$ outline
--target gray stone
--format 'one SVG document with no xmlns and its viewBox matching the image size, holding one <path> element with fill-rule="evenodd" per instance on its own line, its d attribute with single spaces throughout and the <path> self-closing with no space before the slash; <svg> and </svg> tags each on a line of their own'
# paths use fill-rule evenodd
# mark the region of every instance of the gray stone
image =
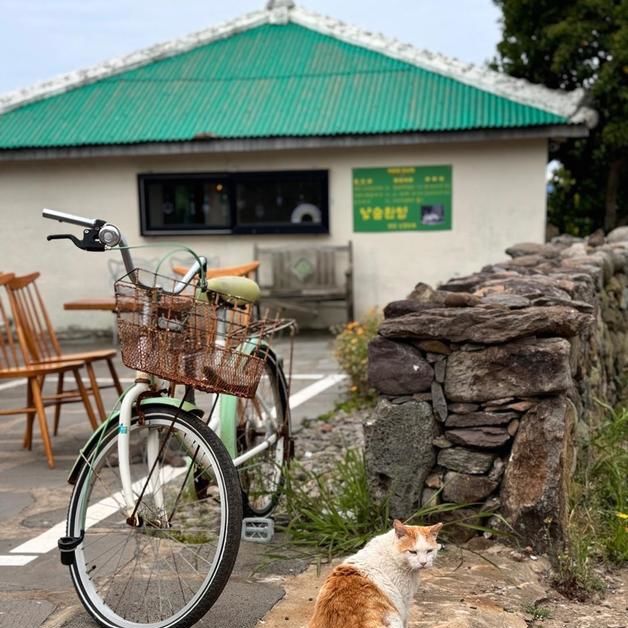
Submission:
<svg viewBox="0 0 628 628">
<path fill-rule="evenodd" d="M 557 283 L 556 279 L 544 275 L 538 274 L 531 276 L 523 276 L 517 272 L 516 276 L 512 276 L 505 279 L 490 279 L 480 288 L 475 291 L 478 296 L 485 296 L 492 293 L 503 293 L 521 296 L 531 299 L 537 298 L 543 296 L 567 299 L 571 296 L 564 288 Z"/>
<path fill-rule="evenodd" d="M 438 433 L 435 420 L 430 406 L 427 402 L 414 401 L 399 405 L 394 405 L 382 399 L 364 423 L 365 451 L 365 458 L 370 488 L 377 498 L 389 498 L 391 516 L 405 519 L 413 513 L 420 501 L 423 484 L 435 461 L 435 451 L 432 441 Z"/>
<path fill-rule="evenodd" d="M 443 292 L 444 296 L 443 303 L 446 307 L 472 307 L 480 303 L 480 298 L 472 294 L 464 292 Z"/>
<path fill-rule="evenodd" d="M 462 427 L 488 426 L 495 425 L 503 425 L 507 424 L 514 419 L 518 418 L 518 414 L 514 412 L 474 412 L 460 415 L 450 414 L 446 419 L 445 424 L 447 428 Z"/>
<path fill-rule="evenodd" d="M 502 397 L 504 398 L 494 399 L 490 400 L 482 405 L 486 408 L 492 407 L 491 408 L 504 406 L 514 401 L 516 399 L 513 397 Z"/>
<path fill-rule="evenodd" d="M 450 354 L 452 350 L 448 345 L 443 342 L 439 340 L 424 340 L 422 341 L 415 342 L 415 345 L 422 350 L 426 352 L 446 355 Z"/>
<path fill-rule="evenodd" d="M 537 401 L 525 400 L 514 402 L 515 403 L 510 403 L 503 408 L 505 409 L 512 410 L 520 413 L 525 412 L 535 405 Z"/>
<path fill-rule="evenodd" d="M 492 467 L 495 456 L 491 454 L 473 451 L 459 447 L 453 447 L 448 449 L 444 449 L 439 452 L 436 463 L 453 471 L 472 474 L 483 474 L 488 472 Z"/>
<path fill-rule="evenodd" d="M 430 363 L 436 363 L 441 361 L 445 359 L 445 356 L 441 354 L 437 353 L 427 352 L 425 355 L 426 360 Z"/>
<path fill-rule="evenodd" d="M 409 299 L 390 302 L 383 310 L 384 317 L 387 319 L 394 318 L 413 312 L 420 312 L 428 308 L 437 307 L 437 304 L 424 303 Z"/>
<path fill-rule="evenodd" d="M 598 229 L 591 234 L 587 239 L 587 243 L 589 246 L 596 247 L 601 246 L 605 244 L 605 235 L 603 229 Z"/>
<path fill-rule="evenodd" d="M 436 489 L 440 489 L 443 485 L 443 473 L 439 472 L 431 472 L 427 477 L 425 481 L 425 486 L 429 488 Z"/>
<path fill-rule="evenodd" d="M 476 411 L 480 408 L 480 404 L 466 403 L 455 403 L 451 404 L 448 404 L 448 407 L 451 412 L 455 414 L 465 414 Z"/>
<path fill-rule="evenodd" d="M 422 282 L 418 282 L 415 286 L 412 292 L 407 296 L 407 300 L 411 300 L 420 303 L 437 303 L 442 304 L 443 298 L 430 286 Z"/>
<path fill-rule="evenodd" d="M 560 254 L 560 258 L 570 258 L 583 257 L 587 256 L 587 245 L 583 242 L 577 242 L 562 250 Z"/>
<path fill-rule="evenodd" d="M 448 430 L 444 433 L 445 438 L 455 444 L 465 446 L 481 448 L 498 448 L 502 446 L 510 440 L 510 436 L 505 428 L 495 427 L 475 427 L 475 428 Z"/>
<path fill-rule="evenodd" d="M 561 248 L 553 245 L 533 242 L 525 242 L 521 243 L 518 243 L 506 249 L 505 253 L 514 258 L 533 255 L 537 255 L 549 258 L 556 257 L 560 252 Z"/>
<path fill-rule="evenodd" d="M 432 368 L 421 355 L 418 349 L 408 344 L 393 341 L 377 336 L 368 345 L 368 372 L 369 384 L 381 393 L 389 395 L 407 395 L 428 390 L 434 377 L 434 373 Z"/>
<path fill-rule="evenodd" d="M 504 460 L 500 458 L 495 458 L 491 469 L 488 475 L 489 479 L 498 482 L 500 481 L 503 475 L 505 468 L 506 464 Z"/>
<path fill-rule="evenodd" d="M 574 308 L 583 313 L 592 313 L 594 309 L 593 305 L 582 301 L 560 299 L 553 297 L 541 297 L 533 300 L 533 305 L 542 306 L 564 305 Z"/>
<path fill-rule="evenodd" d="M 450 471 L 445 474 L 444 482 L 444 486 L 442 494 L 444 501 L 462 504 L 469 504 L 479 502 L 487 498 L 497 487 L 498 483 L 484 476 L 478 475 L 471 475 Z"/>
<path fill-rule="evenodd" d="M 432 397 L 431 392 L 425 392 L 421 393 L 416 393 L 412 395 L 413 399 L 420 401 L 431 401 Z"/>
<path fill-rule="evenodd" d="M 500 397 L 527 397 L 568 390 L 572 385 L 570 361 L 570 343 L 563 339 L 538 339 L 510 343 L 476 352 L 455 352 L 448 358 L 445 385 L 445 392 L 447 399 L 453 402 L 471 402 L 486 401 Z"/>
<path fill-rule="evenodd" d="M 567 538 L 567 527 L 569 484 L 573 468 L 574 452 L 573 435 L 577 412 L 574 405 L 564 397 L 555 397 L 543 400 L 524 416 L 513 445 L 502 483 L 501 496 L 503 512 L 514 528 L 521 536 L 522 542 L 531 545 L 537 551 L 546 551 L 550 545 L 560 548 Z"/>
<path fill-rule="evenodd" d="M 421 501 L 421 506 L 436 506 L 441 502 L 440 497 L 440 491 L 429 488 L 424 488 L 422 492 Z"/>
<path fill-rule="evenodd" d="M 384 320 L 380 326 L 379 333 L 386 338 L 447 338 L 453 342 L 474 342 L 484 344 L 496 344 L 527 336 L 543 335 L 548 336 L 570 337 L 578 333 L 593 321 L 591 317 L 569 307 L 560 306 L 540 307 L 533 306 L 525 309 L 503 311 L 488 307 L 462 308 L 433 308 L 420 313 L 411 313 L 394 319 Z"/>
<path fill-rule="evenodd" d="M 613 230 L 607 235 L 606 240 L 609 243 L 614 243 L 628 241 L 628 226 L 617 227 L 617 228 Z"/>
<path fill-rule="evenodd" d="M 481 303 L 487 305 L 494 305 L 506 307 L 510 309 L 519 309 L 527 307 L 531 305 L 531 301 L 527 298 L 522 296 L 504 293 L 491 293 L 481 298 Z"/>
<path fill-rule="evenodd" d="M 434 437 L 433 441 L 433 445 L 437 447 L 442 449 L 451 447 L 454 445 L 444 437 L 443 436 L 439 436 L 435 438 Z"/>
<path fill-rule="evenodd" d="M 443 384 L 445 379 L 446 365 L 446 360 L 440 360 L 434 364 L 434 370 L 435 378 L 438 383 Z"/>
<path fill-rule="evenodd" d="M 432 402 L 436 415 L 440 421 L 445 421 L 448 414 L 447 403 L 443 392 L 443 388 L 439 382 L 433 382 L 431 386 Z"/>
</svg>

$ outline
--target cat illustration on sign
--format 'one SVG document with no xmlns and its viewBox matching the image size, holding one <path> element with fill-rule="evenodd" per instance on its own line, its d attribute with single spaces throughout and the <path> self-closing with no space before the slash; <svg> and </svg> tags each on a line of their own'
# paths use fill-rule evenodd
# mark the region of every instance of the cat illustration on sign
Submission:
<svg viewBox="0 0 628 628">
<path fill-rule="evenodd" d="M 395 519 L 393 529 L 372 539 L 366 546 L 334 568 L 325 581 L 317 598 L 313 616 L 307 628 L 406 628 L 410 609 L 419 583 L 418 575 L 420 570 L 431 567 L 440 546 L 437 542 L 437 536 L 443 524 L 439 523 L 428 527 L 406 525 Z"/>
</svg>

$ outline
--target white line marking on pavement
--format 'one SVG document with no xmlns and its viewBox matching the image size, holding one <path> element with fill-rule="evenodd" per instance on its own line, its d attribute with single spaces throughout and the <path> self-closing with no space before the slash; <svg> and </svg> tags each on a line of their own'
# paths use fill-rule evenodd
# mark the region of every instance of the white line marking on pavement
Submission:
<svg viewBox="0 0 628 628">
<path fill-rule="evenodd" d="M 35 555 L 28 556 L 20 555 L 0 555 L 0 566 L 23 566 L 29 563 L 38 557 Z"/>
<path fill-rule="evenodd" d="M 298 406 L 335 385 L 347 377 L 345 374 L 333 374 L 327 376 L 320 380 L 291 395 L 290 400 L 290 407 L 294 408 Z"/>
<path fill-rule="evenodd" d="M 36 537 L 11 550 L 10 554 L 44 554 L 56 548 L 58 539 L 66 534 L 66 522 L 62 521 Z M 290 408 L 294 409 L 348 377 L 343 374 L 333 374 L 322 378 L 290 396 Z M 118 504 L 123 503 L 122 493 L 119 492 L 89 507 L 86 514 L 86 528 L 91 527 L 111 514 L 112 508 L 117 508 Z M 30 560 L 20 563 L 18 559 L 33 559 L 37 556 L 28 557 L 24 556 L 5 556 L 6 559 L 16 559 L 10 566 L 19 566 L 23 564 L 27 564 Z M 143 486 L 144 480 L 137 481 L 137 491 Z M 172 471 L 172 477 L 166 479 L 172 479 L 182 471 Z M 8 566 L 8 564 L 3 563 L 0 555 L 0 566 Z"/>
<path fill-rule="evenodd" d="M 25 384 L 27 382 L 24 380 L 19 380 L 17 381 L 9 382 L 2 384 L 0 384 L 0 390 L 3 390 L 17 387 Z"/>
</svg>

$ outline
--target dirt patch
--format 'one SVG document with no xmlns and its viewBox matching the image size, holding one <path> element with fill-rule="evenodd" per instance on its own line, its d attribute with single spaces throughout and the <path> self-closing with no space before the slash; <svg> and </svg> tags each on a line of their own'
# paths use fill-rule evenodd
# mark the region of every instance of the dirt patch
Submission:
<svg viewBox="0 0 628 628">
<path fill-rule="evenodd" d="M 534 559 L 520 554 L 500 544 L 488 544 L 484 548 L 475 550 L 450 548 L 439 555 L 437 566 L 421 575 L 422 582 L 410 619 L 409 628 L 523 628 L 541 626 L 545 628 L 628 628 L 628 569 L 606 577 L 609 588 L 605 597 L 586 603 L 578 603 L 567 600 L 548 586 L 549 562 L 543 557 Z M 301 575 L 284 580 L 286 595 L 257 625 L 267 628 L 305 628 L 313 609 L 315 598 L 329 568 L 325 568 L 319 574 L 314 566 Z"/>
</svg>

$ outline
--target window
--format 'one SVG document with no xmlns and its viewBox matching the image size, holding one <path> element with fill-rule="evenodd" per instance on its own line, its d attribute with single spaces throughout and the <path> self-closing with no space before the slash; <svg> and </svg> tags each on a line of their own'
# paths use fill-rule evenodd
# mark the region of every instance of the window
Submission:
<svg viewBox="0 0 628 628">
<path fill-rule="evenodd" d="M 284 171 L 278 172 L 166 174 L 156 175 L 138 175 L 142 234 L 147 235 L 169 234 L 272 233 L 328 233 L 328 171 Z"/>
</svg>

